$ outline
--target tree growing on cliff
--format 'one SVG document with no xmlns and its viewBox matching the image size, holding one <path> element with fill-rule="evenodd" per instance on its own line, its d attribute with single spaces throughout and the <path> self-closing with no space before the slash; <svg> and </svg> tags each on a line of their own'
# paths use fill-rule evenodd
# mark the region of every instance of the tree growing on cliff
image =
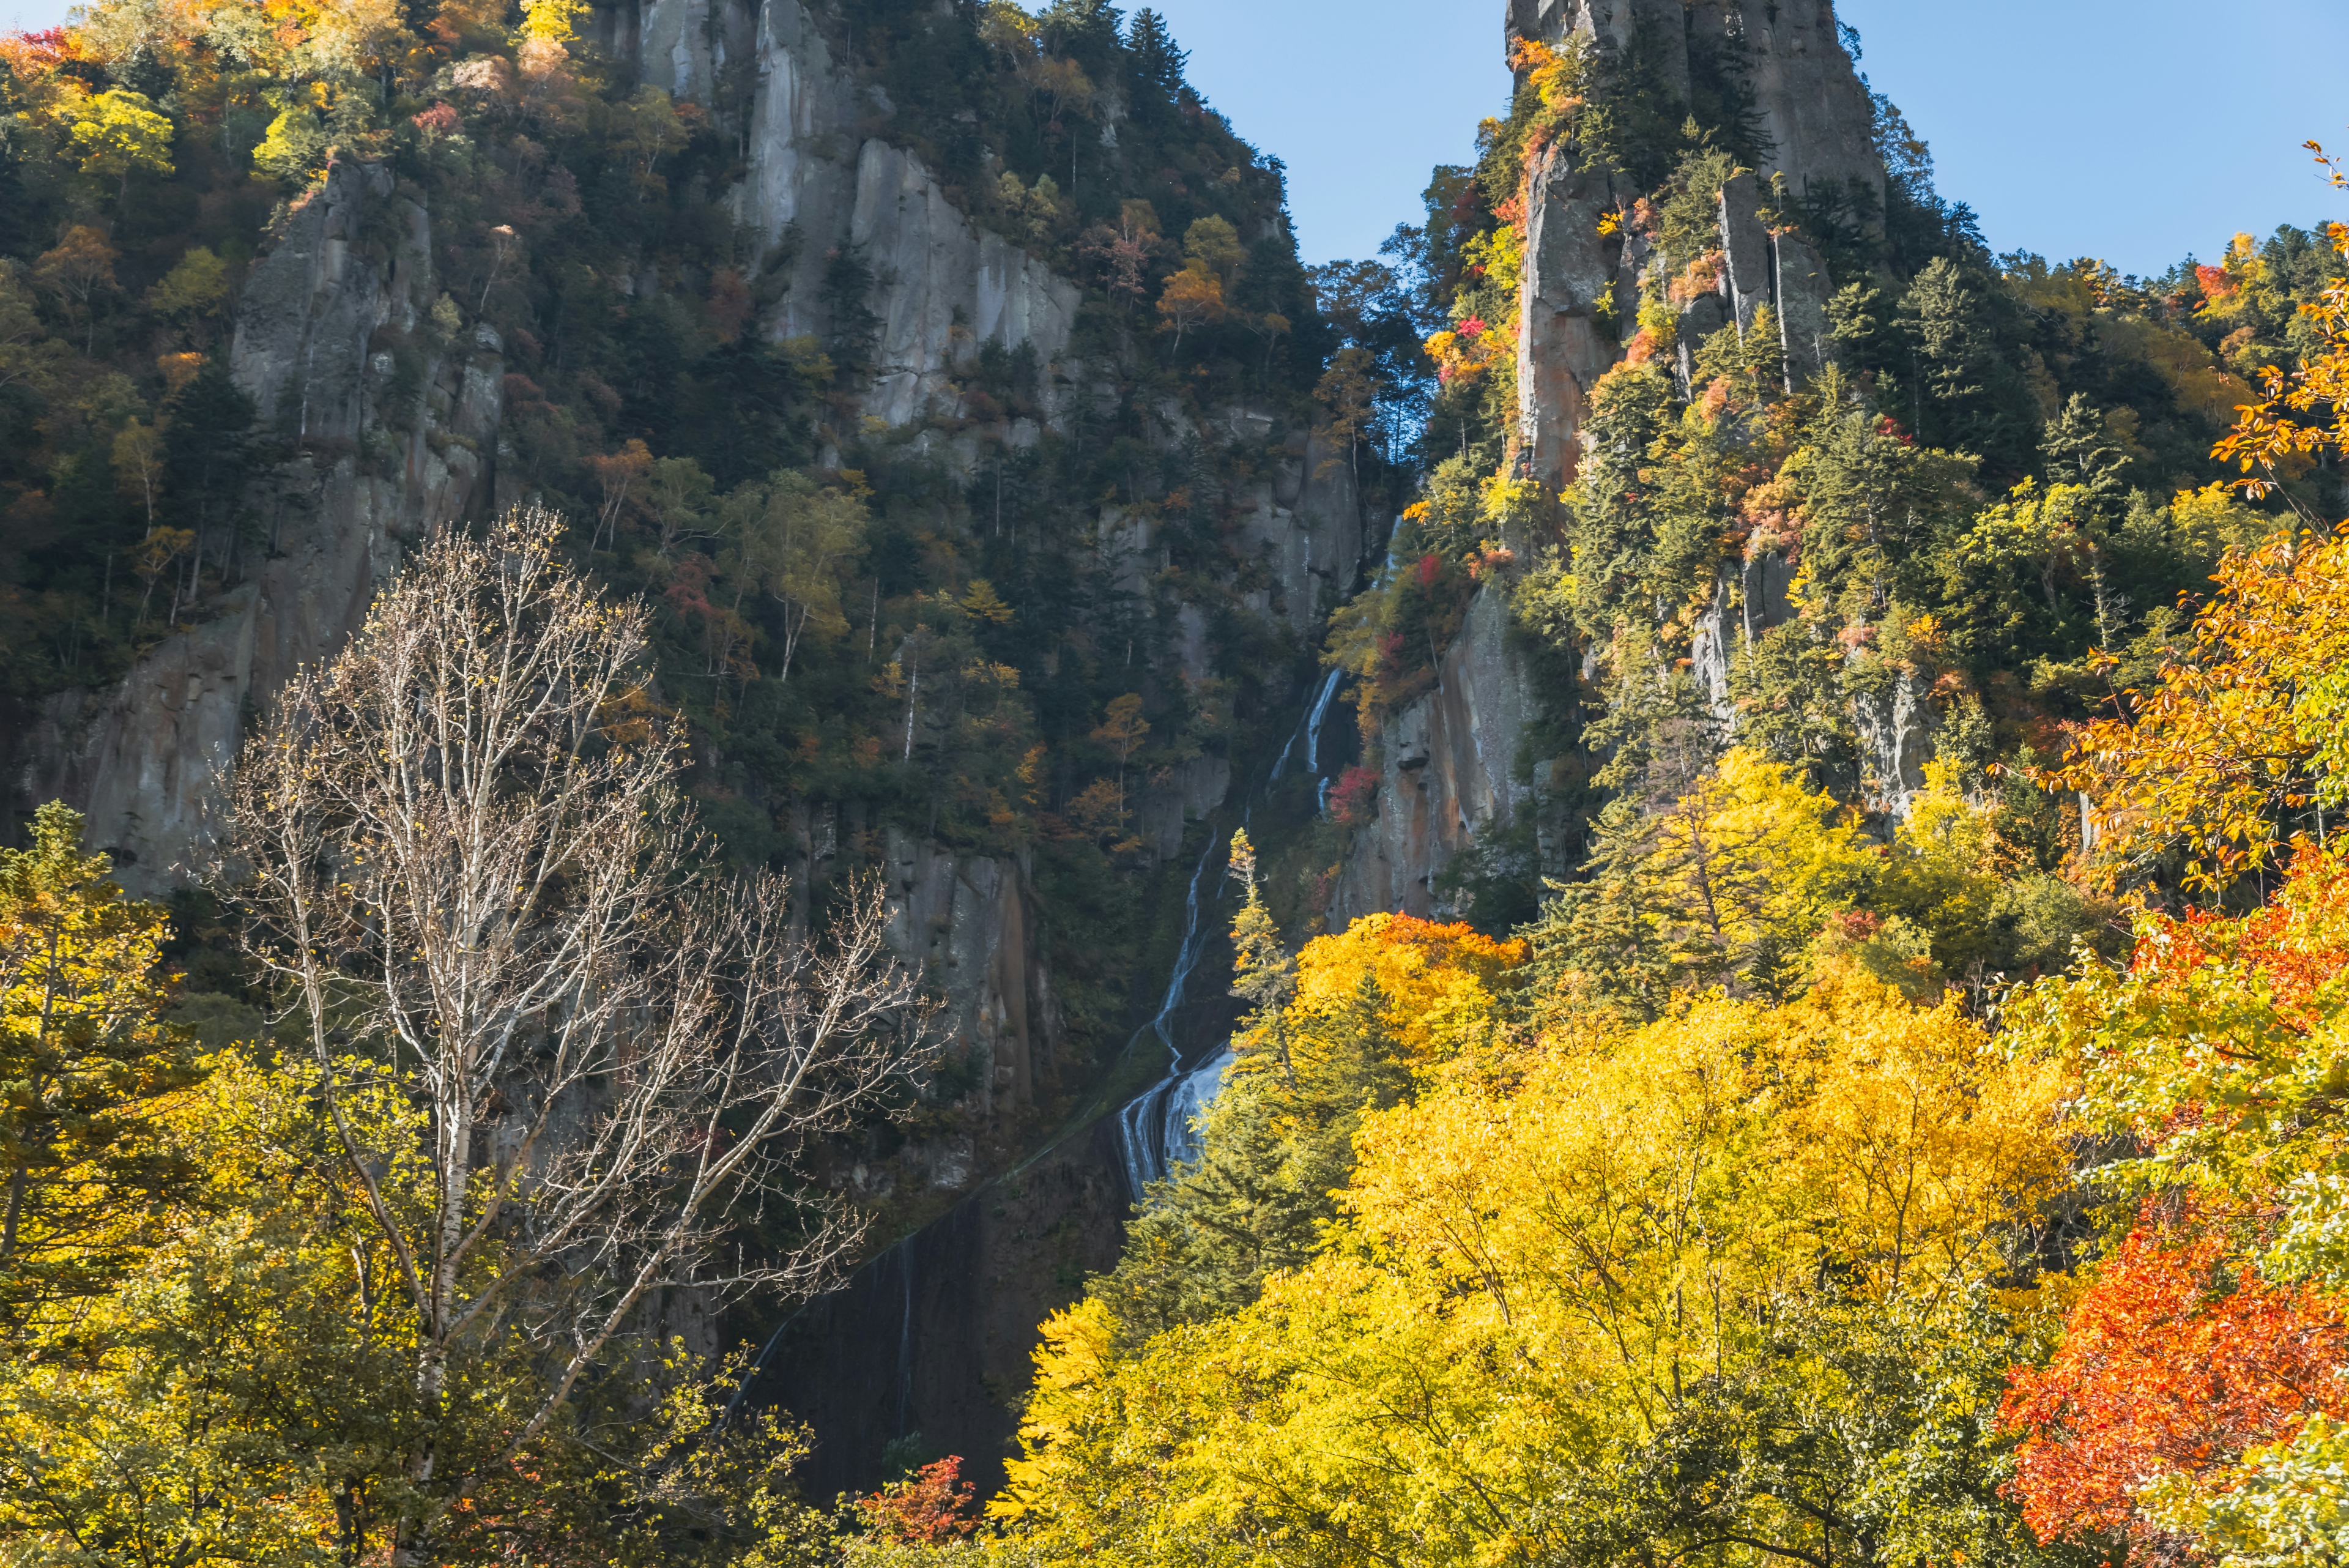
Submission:
<svg viewBox="0 0 2349 1568">
<path fill-rule="evenodd" d="M 386 1248 L 416 1326 L 412 1376 L 421 1422 L 399 1466 L 394 1562 L 432 1563 L 477 1489 L 556 1438 L 566 1406 L 624 1353 L 638 1318 L 667 1292 L 804 1291 L 825 1277 L 862 1231 L 842 1207 L 801 1195 L 795 1163 L 807 1140 L 864 1106 L 924 1054 L 928 1018 L 910 972 L 887 951 L 879 888 L 852 888 L 827 939 L 811 943 L 790 930 L 785 888 L 772 877 L 722 887 L 697 865 L 697 836 L 673 783 L 683 741 L 647 689 L 645 607 L 609 602 L 556 556 L 556 519 L 517 511 L 481 542 L 446 533 L 380 597 L 344 655 L 290 681 L 264 731 L 248 746 L 231 790 L 234 855 L 261 931 L 254 955 L 278 981 L 313 1060 L 335 1162 Z M 495 1420 L 452 1420 L 516 1355 L 537 1370 L 518 1386 L 502 1376 Z M 746 1206 L 764 1212 L 765 1255 L 719 1252 Z"/>
</svg>

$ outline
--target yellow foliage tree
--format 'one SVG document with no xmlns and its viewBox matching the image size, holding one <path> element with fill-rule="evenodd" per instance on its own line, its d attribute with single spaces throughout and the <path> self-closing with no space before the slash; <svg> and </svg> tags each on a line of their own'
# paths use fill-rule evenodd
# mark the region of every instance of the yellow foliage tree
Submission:
<svg viewBox="0 0 2349 1568">
<path fill-rule="evenodd" d="M 758 581 L 782 608 L 781 658 L 776 679 L 787 683 L 797 651 L 811 636 L 826 642 L 845 634 L 848 626 L 841 597 L 842 574 L 863 548 L 870 517 L 863 500 L 840 489 L 822 486 L 796 470 L 777 472 L 763 487 L 750 487 L 729 500 L 735 536 L 732 569 L 740 576 Z"/>
<path fill-rule="evenodd" d="M 1604 819 L 1597 860 L 1600 874 L 1585 897 L 1613 902 L 1616 918 L 1636 921 L 1639 929 L 1624 937 L 1654 950 L 1656 962 L 1689 985 L 1731 984 L 1779 990 L 1802 977 L 1808 944 L 1830 914 L 1850 904 L 1869 869 L 1871 857 L 1847 813 L 1825 794 L 1810 789 L 1795 771 L 1744 748 L 1733 748 L 1666 808 L 1648 816 L 1618 808 Z"/>
<path fill-rule="evenodd" d="M 163 909 L 128 899 L 109 878 L 107 857 L 81 853 L 82 818 L 54 802 L 36 812 L 27 848 L 0 851 L 0 1338 L 19 1333 L 57 1303 L 96 1293 L 146 1243 L 139 1221 L 163 1196 L 179 1168 L 159 1150 L 150 1119 L 156 1098 L 190 1077 L 188 1041 L 158 1020 L 168 995 L 157 973 L 169 928 Z"/>
<path fill-rule="evenodd" d="M 1140 694 L 1129 693 L 1114 699 L 1107 705 L 1102 722 L 1091 732 L 1091 739 L 1112 753 L 1117 765 L 1116 799 L 1119 820 L 1123 821 L 1125 810 L 1125 772 L 1127 763 L 1153 728 L 1142 715 L 1143 701 Z"/>
<path fill-rule="evenodd" d="M 1164 320 L 1162 329 L 1173 329 L 1174 336 L 1174 349 L 1178 355 L 1185 334 L 1225 318 L 1226 312 L 1221 282 L 1205 270 L 1187 267 L 1166 277 L 1157 307 Z"/>
<path fill-rule="evenodd" d="M 119 291 L 112 265 L 118 255 L 100 228 L 80 223 L 67 229 L 57 246 L 38 256 L 32 273 L 35 286 L 63 302 L 69 315 L 80 317 L 86 327 L 86 354 L 93 347 L 95 314 L 100 296 Z"/>
<path fill-rule="evenodd" d="M 2335 280 L 2324 291 L 2317 302 L 2300 307 L 2316 330 L 2322 348 L 2289 374 L 2276 366 L 2261 367 L 2259 401 L 2238 408 L 2238 422 L 2215 446 L 2212 456 L 2236 465 L 2243 477 L 2239 483 L 2255 498 L 2278 489 L 2289 468 L 2323 452 L 2349 454 L 2349 281 Z M 2349 188 L 2349 175 L 2315 142 L 2307 146 L 2329 170 L 2335 188 Z M 2335 223 L 2326 225 L 2326 236 L 2337 253 L 2349 256 L 2349 225 Z"/>
<path fill-rule="evenodd" d="M 1448 1077 L 1421 1099 L 1365 1116 L 1340 1223 L 1309 1263 L 1270 1279 L 1253 1307 L 1126 1344 L 1102 1304 L 1090 1301 L 1050 1324 L 1009 1486 L 998 1506 L 1021 1547 L 1050 1560 L 1340 1564 L 1651 1560 L 1751 1564 L 1864 1554 L 1993 1556 L 2011 1546 L 1990 1473 L 1951 1422 L 1994 1399 L 2011 1345 L 1985 1292 L 2007 1266 L 2001 1238 L 2033 1217 L 2064 1166 L 2055 1114 L 2066 1080 L 2049 1062 L 2011 1057 L 1953 1008 L 1919 1009 L 1887 989 L 1854 979 L 1782 1009 L 1715 998 L 1599 1049 L 1541 1048 L 1505 1077 Z"/>
<path fill-rule="evenodd" d="M 171 171 L 171 123 L 145 95 L 126 89 L 114 89 L 90 96 L 76 106 L 70 134 L 84 173 L 118 183 L 118 200 L 127 199 L 128 181 L 134 172 L 150 172 L 167 177 Z"/>
<path fill-rule="evenodd" d="M 86 1353 L 0 1357 L 0 1552 L 25 1562 L 68 1562 L 99 1541 L 107 1561 L 140 1564 L 353 1561 L 379 1538 L 382 1462 L 398 1445 L 409 1404 L 400 1342 L 411 1326 L 386 1285 L 397 1263 L 320 1177 L 312 1153 L 320 1133 L 308 1082 L 227 1054 L 202 1061 L 202 1083 L 153 1101 L 149 1131 L 177 1176 L 148 1208 L 154 1244 L 82 1309 L 76 1329 Z"/>
</svg>

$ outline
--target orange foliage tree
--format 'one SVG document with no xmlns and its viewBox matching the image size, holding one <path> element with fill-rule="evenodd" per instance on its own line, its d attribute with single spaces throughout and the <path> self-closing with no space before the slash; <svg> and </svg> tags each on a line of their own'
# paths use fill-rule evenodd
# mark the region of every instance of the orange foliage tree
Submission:
<svg viewBox="0 0 2349 1568">
<path fill-rule="evenodd" d="M 2261 369 L 2261 401 L 2239 408 L 2239 422 L 2218 444 L 2212 455 L 2238 465 L 2245 478 L 2240 482 L 2252 496 L 2265 495 L 2279 487 L 2281 472 L 2326 451 L 2349 456 L 2349 280 L 2340 280 L 2327 287 L 2318 301 L 2300 307 L 2320 330 L 2323 348 L 2289 374 L 2274 365 Z M 2199 269 L 2206 290 L 2216 301 L 2233 290 L 2230 273 L 2205 267 Z M 2349 174 L 2313 140 L 2305 145 L 2330 171 L 2334 187 L 2349 189 Z M 2336 251 L 2349 256 L 2349 225 L 2328 223 L 2325 234 Z"/>
<path fill-rule="evenodd" d="M 2126 692 L 2119 713 L 2084 727 L 2063 767 L 2044 774 L 2042 783 L 2091 797 L 2095 840 L 2087 862 L 2108 885 L 2178 845 L 2188 853 L 2183 877 L 2188 888 L 2217 891 L 2276 862 L 2281 846 L 2299 826 L 2324 836 L 2323 807 L 2340 804 L 2349 752 L 2342 722 L 2349 714 L 2349 530 L 2331 536 L 2287 535 L 2227 558 L 2216 576 L 2220 591 L 2196 615 L 2186 646 L 2171 653 L 2152 689 Z"/>
<path fill-rule="evenodd" d="M 2135 961 L 2123 975 L 2094 967 L 2035 988 L 2013 1009 L 2021 1037 L 2072 1054 L 2082 1064 L 2081 1127 L 2094 1146 L 2124 1151 L 2091 1178 L 2137 1211 L 2137 1226 L 2092 1273 L 2047 1366 L 2014 1372 L 2002 1417 L 2022 1436 L 2013 1491 L 2043 1540 L 2125 1542 L 2135 1560 L 2167 1563 L 2223 1554 L 2208 1536 L 2279 1475 L 2322 1472 L 2329 1459 L 2306 1463 L 2349 1414 L 2349 1130 L 2342 1113 L 2349 1044 L 2349 863 L 2303 843 L 2274 902 L 2242 918 L 2141 916 Z"/>
<path fill-rule="evenodd" d="M 2150 1482 L 2213 1479 L 2254 1447 L 2292 1436 L 2310 1415 L 2349 1416 L 2349 1389 L 2340 1377 L 2349 1337 L 2336 1306 L 2306 1286 L 2280 1287 L 2239 1272 L 2217 1216 L 2192 1207 L 2173 1218 L 2154 1204 L 2065 1320 L 2063 1345 L 2047 1368 L 2018 1370 L 2002 1415 L 2027 1435 L 2017 1456 L 2014 1489 L 2028 1522 L 2044 1541 L 2127 1540 L 2134 1555 L 2166 1562 L 2190 1553 L 2191 1543 L 2146 1508 Z"/>
</svg>

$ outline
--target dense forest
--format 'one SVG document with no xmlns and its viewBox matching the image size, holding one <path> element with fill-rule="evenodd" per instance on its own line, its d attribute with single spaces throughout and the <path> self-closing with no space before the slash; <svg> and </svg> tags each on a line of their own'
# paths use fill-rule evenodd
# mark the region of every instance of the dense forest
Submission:
<svg viewBox="0 0 2349 1568">
<path fill-rule="evenodd" d="M 2349 1046 L 2343 1043 L 2349 548 L 2335 465 L 2349 455 L 2349 225 L 2284 228 L 2150 277 L 1991 248 L 1894 104 L 1866 92 L 1884 183 L 1776 181 L 1749 33 L 1734 26 L 1669 71 L 1658 39 L 1512 38 L 1513 97 L 1374 259 L 1300 265 L 1281 169 L 1198 97 L 1164 19 L 1092 0 L 855 0 L 804 12 L 870 139 L 919 162 L 952 218 L 1069 280 L 1068 344 L 1052 359 L 949 323 L 949 379 L 905 420 L 877 418 L 896 278 L 870 254 L 747 221 L 761 80 L 709 27 L 703 91 L 646 80 L 624 11 L 532 1 L 100 0 L 62 30 L 0 36 L 0 722 L 20 736 L 232 614 L 344 482 L 412 474 L 419 449 L 487 481 L 465 516 L 418 535 L 349 639 L 247 712 L 202 877 L 142 900 L 65 802 L 26 801 L 0 864 L 0 1563 L 2107 1563 L 2313 1568 L 2349 1552 Z M 1135 1198 L 1113 1268 L 1055 1282 L 1006 1473 L 901 1433 L 876 1489 L 812 1496 L 810 1429 L 760 1394 L 749 1342 L 948 1199 L 872 1168 L 991 1128 L 990 1172 L 1052 1149 L 1164 1065 L 1143 1032 L 1212 868 L 1204 1028 L 1231 1056 L 1184 1160 Z M 1336 912 L 1332 888 L 1373 842 L 1406 717 L 1427 709 L 1477 607 L 1498 607 L 1532 711 L 1509 772 L 1534 805 L 1440 870 L 1428 915 Z M 881 869 L 899 842 L 1019 867 L 1066 1043 L 1001 1124 Z M 332 201 L 361 264 L 429 286 L 362 331 L 368 412 L 347 439 L 254 399 L 232 360 L 258 269 Z M 1589 308 L 1603 359 L 1557 480 L 1532 462 L 1525 311 L 1550 171 L 1571 161 L 1619 268 Z M 1816 254 L 1829 283 L 1817 344 L 1795 351 L 1793 296 L 1733 310 L 1731 223 Z M 1262 526 L 1320 494 L 1360 555 L 1286 574 Z M 1319 778 L 1284 772 L 1314 693 L 1343 691 L 1356 722 Z M 493 435 L 451 423 L 470 377 L 495 379 Z"/>
</svg>

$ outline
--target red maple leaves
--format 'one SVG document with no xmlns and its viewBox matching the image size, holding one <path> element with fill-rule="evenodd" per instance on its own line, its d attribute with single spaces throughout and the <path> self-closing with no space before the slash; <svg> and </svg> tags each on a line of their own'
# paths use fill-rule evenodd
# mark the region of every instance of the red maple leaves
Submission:
<svg viewBox="0 0 2349 1568">
<path fill-rule="evenodd" d="M 854 1500 L 871 1533 L 887 1542 L 939 1546 L 971 1535 L 977 1527 L 975 1488 L 959 1478 L 960 1457 L 949 1456 L 926 1466 L 874 1493 Z"/>
<path fill-rule="evenodd" d="M 2339 1376 L 2349 1338 L 2337 1310 L 2313 1290 L 2279 1288 L 2230 1264 L 2231 1241 L 2221 1217 L 2188 1209 L 2164 1217 L 2150 1204 L 2147 1213 L 2067 1316 L 2063 1345 L 2048 1367 L 2013 1372 L 2002 1419 L 2025 1432 L 2013 1488 L 2029 1523 L 2044 1541 L 2126 1538 L 2133 1556 L 2175 1556 L 2175 1544 L 2146 1514 L 2139 1501 L 2147 1485 L 2169 1476 L 2202 1479 L 2235 1462 L 2250 1447 L 2289 1438 L 2310 1414 L 2349 1415 L 2349 1393 Z"/>
</svg>

